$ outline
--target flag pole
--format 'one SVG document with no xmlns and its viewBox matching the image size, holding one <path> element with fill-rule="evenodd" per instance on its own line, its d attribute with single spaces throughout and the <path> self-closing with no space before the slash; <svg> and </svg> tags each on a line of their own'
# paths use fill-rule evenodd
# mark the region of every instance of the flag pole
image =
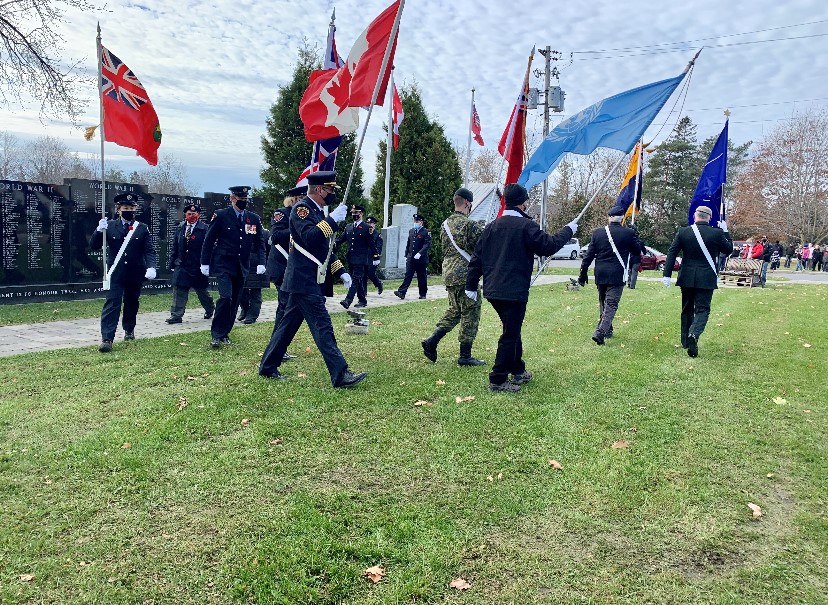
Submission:
<svg viewBox="0 0 828 605">
<path fill-rule="evenodd" d="M 727 221 L 727 218 L 725 214 L 724 184 L 723 182 L 722 189 L 720 199 L 720 221 Z M 729 118 L 731 113 L 729 109 L 727 109 L 723 112 L 726 118 L 726 126 L 728 126 Z M 725 150 L 727 153 L 727 149 L 729 140 L 729 130 L 728 132 L 728 140 L 725 141 Z M 725 174 L 726 177 L 726 171 Z"/>
<path fill-rule="evenodd" d="M 98 21 L 96 42 L 97 54 L 98 88 L 99 112 L 99 123 L 101 146 L 101 199 L 102 205 L 101 214 L 101 218 L 106 219 L 106 189 L 105 166 L 105 159 L 104 155 L 105 149 L 104 114 L 102 95 L 103 86 L 102 63 L 102 41 L 100 24 Z M 103 290 L 108 290 L 109 286 L 107 276 L 108 272 L 107 257 L 106 234 L 103 234 L 102 255 L 103 269 L 102 284 Z"/>
<path fill-rule="evenodd" d="M 389 113 L 389 119 L 387 133 L 386 148 L 385 171 L 383 214 L 383 229 L 388 228 L 389 224 L 390 194 L 390 177 L 391 155 L 393 144 L 393 138 L 394 120 L 393 116 L 394 108 L 394 86 L 393 67 L 392 65 L 389 81 L 390 92 Z"/>
<path fill-rule="evenodd" d="M 469 127 L 467 145 L 467 153 L 464 177 L 464 187 L 468 186 L 470 167 L 471 156 L 470 149 L 471 151 L 472 130 L 474 115 L 474 98 L 475 88 L 471 88 L 471 102 L 469 118 Z"/>
<path fill-rule="evenodd" d="M 355 154 L 354 160 L 347 184 L 342 203 L 347 203 L 348 196 L 352 185 L 353 180 L 360 157 L 361 148 L 363 144 L 372 113 L 374 105 L 379 94 L 379 91 L 390 60 L 390 56 L 397 34 L 402 13 L 404 8 L 405 0 L 400 0 L 400 4 L 385 51 L 378 78 L 373 91 L 371 103 L 368 108 L 368 114 Z"/>
</svg>

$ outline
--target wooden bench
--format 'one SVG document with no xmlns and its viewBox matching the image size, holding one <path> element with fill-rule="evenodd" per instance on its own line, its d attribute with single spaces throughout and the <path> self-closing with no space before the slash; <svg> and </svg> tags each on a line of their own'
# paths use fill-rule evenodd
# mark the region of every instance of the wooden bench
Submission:
<svg viewBox="0 0 828 605">
<path fill-rule="evenodd" d="M 748 287 L 752 287 L 761 285 L 760 275 L 761 277 L 762 260 L 756 259 L 751 259 L 729 258 L 724 269 L 719 274 L 724 286 Z"/>
</svg>

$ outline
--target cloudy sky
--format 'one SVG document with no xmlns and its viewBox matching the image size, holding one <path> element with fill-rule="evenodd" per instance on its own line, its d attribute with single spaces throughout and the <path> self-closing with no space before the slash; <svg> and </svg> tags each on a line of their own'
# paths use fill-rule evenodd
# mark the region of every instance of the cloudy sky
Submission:
<svg viewBox="0 0 828 605">
<path fill-rule="evenodd" d="M 703 46 L 682 111 L 697 123 L 700 140 L 718 132 L 723 124 L 723 108 L 731 108 L 730 136 L 736 143 L 760 139 L 797 112 L 828 107 L 828 82 L 823 69 L 828 51 L 828 15 L 812 0 L 766 0 L 669 2 L 596 0 L 562 3 L 530 1 L 407 0 L 402 18 L 394 75 L 402 83 L 418 82 L 428 111 L 444 125 L 449 138 L 459 145 L 466 145 L 470 91 L 474 87 L 486 145 L 494 149 L 505 125 L 533 45 L 562 51 L 559 85 L 566 91 L 566 111 L 554 117 L 551 125 L 608 95 L 679 74 L 697 49 Z M 160 152 L 174 154 L 187 165 L 192 180 L 204 191 L 221 191 L 234 184 L 258 184 L 261 165 L 260 138 L 278 87 L 289 80 L 303 36 L 323 47 L 331 10 L 336 7 L 338 48 L 343 56 L 364 27 L 391 2 L 387 0 L 213 0 L 209 3 L 196 0 L 108 0 L 105 10 L 95 13 L 70 13 L 63 28 L 67 57 L 84 60 L 89 75 L 95 74 L 95 24 L 100 20 L 104 44 L 133 69 L 147 89 L 156 108 L 164 135 Z M 60 137 L 79 154 L 96 153 L 100 143 L 83 141 L 82 132 L 61 121 L 40 121 L 36 107 L 0 107 L 0 127 L 27 139 L 45 134 Z M 369 126 L 362 161 L 369 184 L 373 180 L 377 145 L 387 110 L 377 108 Z M 129 150 L 107 143 L 107 158 L 128 171 L 147 167 Z M 673 97 L 647 133 L 652 137 L 666 121 L 657 141 L 667 136 L 678 115 L 667 116 Z M 82 123 L 97 124 L 96 89 L 89 87 L 90 104 Z M 542 115 L 540 109 L 529 118 L 528 127 L 540 138 Z M 543 58 L 537 55 L 534 67 L 543 70 Z M 542 79 L 533 75 L 534 86 L 542 86 Z"/>
</svg>

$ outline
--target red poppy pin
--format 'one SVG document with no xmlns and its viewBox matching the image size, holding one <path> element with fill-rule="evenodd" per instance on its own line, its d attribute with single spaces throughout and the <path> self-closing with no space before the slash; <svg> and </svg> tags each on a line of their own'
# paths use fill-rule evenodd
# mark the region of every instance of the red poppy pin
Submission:
<svg viewBox="0 0 828 605">
<path fill-rule="evenodd" d="M 134 228 L 131 224 L 128 228 L 128 230 L 132 231 Z"/>
<path fill-rule="evenodd" d="M 196 238 L 196 236 L 195 235 L 191 235 L 191 240 L 195 240 Z"/>
<path fill-rule="evenodd" d="M 248 217 L 246 220 L 246 223 L 250 224 L 248 223 L 250 223 L 250 219 Z"/>
</svg>

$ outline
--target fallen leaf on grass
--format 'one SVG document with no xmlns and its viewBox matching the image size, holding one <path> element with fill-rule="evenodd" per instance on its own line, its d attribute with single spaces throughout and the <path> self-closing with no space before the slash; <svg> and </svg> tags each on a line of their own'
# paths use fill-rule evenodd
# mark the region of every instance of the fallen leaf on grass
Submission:
<svg viewBox="0 0 828 605">
<path fill-rule="evenodd" d="M 419 400 L 415 401 L 414 406 L 419 407 L 431 407 L 433 404 L 431 402 L 424 400 Z"/>
<path fill-rule="evenodd" d="M 122 449 L 130 449 L 132 446 L 132 444 L 128 442 L 126 442 L 121 445 Z"/>
<path fill-rule="evenodd" d="M 561 463 L 554 459 L 549 459 L 548 462 L 549 466 L 556 470 L 562 470 L 563 468 L 561 464 Z"/>
<path fill-rule="evenodd" d="M 753 518 L 757 518 L 761 517 L 763 513 L 762 512 L 761 507 L 753 503 L 750 502 L 746 505 L 751 509 Z"/>
<path fill-rule="evenodd" d="M 179 344 L 182 346 L 187 346 L 187 343 L 185 342 L 180 342 Z"/>
<path fill-rule="evenodd" d="M 380 326 L 384 324 L 381 321 L 377 320 L 372 320 L 370 321 L 371 325 L 373 325 Z"/>
<path fill-rule="evenodd" d="M 768 478 L 772 478 L 776 475 L 773 473 L 769 473 L 765 476 Z"/>
<path fill-rule="evenodd" d="M 179 397 L 177 405 L 177 409 L 180 411 L 187 407 L 189 404 L 188 398 L 187 397 L 183 395 Z"/>
<path fill-rule="evenodd" d="M 270 444 L 270 446 L 283 444 L 283 439 L 279 438 L 276 439 L 272 440 L 271 439 Z"/>
<path fill-rule="evenodd" d="M 190 380 L 193 381 L 198 379 L 194 376 L 187 376 L 187 380 Z"/>
<path fill-rule="evenodd" d="M 209 375 L 209 373 L 204 373 L 200 376 L 204 377 L 208 377 Z"/>
<path fill-rule="evenodd" d="M 22 574 L 19 576 L 19 580 L 23 582 L 31 582 L 35 580 L 35 575 L 31 574 Z"/>
<path fill-rule="evenodd" d="M 306 353 L 310 353 L 311 351 L 311 347 L 309 346 L 307 346 L 305 350 Z"/>
<path fill-rule="evenodd" d="M 812 413 L 812 410 L 808 409 L 804 409 L 803 412 L 804 413 L 809 414 L 807 413 Z"/>
<path fill-rule="evenodd" d="M 373 566 L 368 568 L 363 571 L 363 576 L 366 577 L 370 580 L 375 584 L 379 582 L 386 574 L 386 572 L 384 568 L 380 566 Z"/>
<path fill-rule="evenodd" d="M 297 374 L 298 378 L 306 378 L 307 376 L 307 374 L 303 372 L 300 372 Z"/>
<path fill-rule="evenodd" d="M 778 396 L 773 399 L 773 402 L 779 405 L 782 405 L 787 403 L 786 399 Z"/>
<path fill-rule="evenodd" d="M 812 345 L 808 343 L 804 343 L 803 346 L 803 347 L 807 348 L 811 348 L 812 346 Z"/>
<path fill-rule="evenodd" d="M 456 403 L 459 403 L 473 401 L 475 400 L 475 396 L 467 396 L 463 397 L 457 396 L 455 399 Z"/>
<path fill-rule="evenodd" d="M 440 379 L 439 378 L 436 382 L 437 385 L 444 385 L 447 383 L 444 380 Z"/>
<path fill-rule="evenodd" d="M 238 374 L 241 376 L 245 376 L 249 374 L 249 371 L 247 370 L 243 370 Z"/>
<path fill-rule="evenodd" d="M 213 588 L 214 586 L 214 582 L 210 581 L 207 583 L 207 587 L 209 588 Z"/>
<path fill-rule="evenodd" d="M 629 447 L 629 443 L 625 440 L 621 439 L 613 443 L 611 447 L 613 448 L 611 449 L 626 449 Z"/>
<path fill-rule="evenodd" d="M 450 582 L 449 587 L 457 589 L 459 591 L 465 591 L 470 589 L 471 585 L 466 580 L 461 577 L 459 577 Z"/>
<path fill-rule="evenodd" d="M 246 418 L 245 418 L 241 420 L 241 425 L 247 427 L 245 426 L 249 426 L 250 422 L 250 420 Z"/>
</svg>

